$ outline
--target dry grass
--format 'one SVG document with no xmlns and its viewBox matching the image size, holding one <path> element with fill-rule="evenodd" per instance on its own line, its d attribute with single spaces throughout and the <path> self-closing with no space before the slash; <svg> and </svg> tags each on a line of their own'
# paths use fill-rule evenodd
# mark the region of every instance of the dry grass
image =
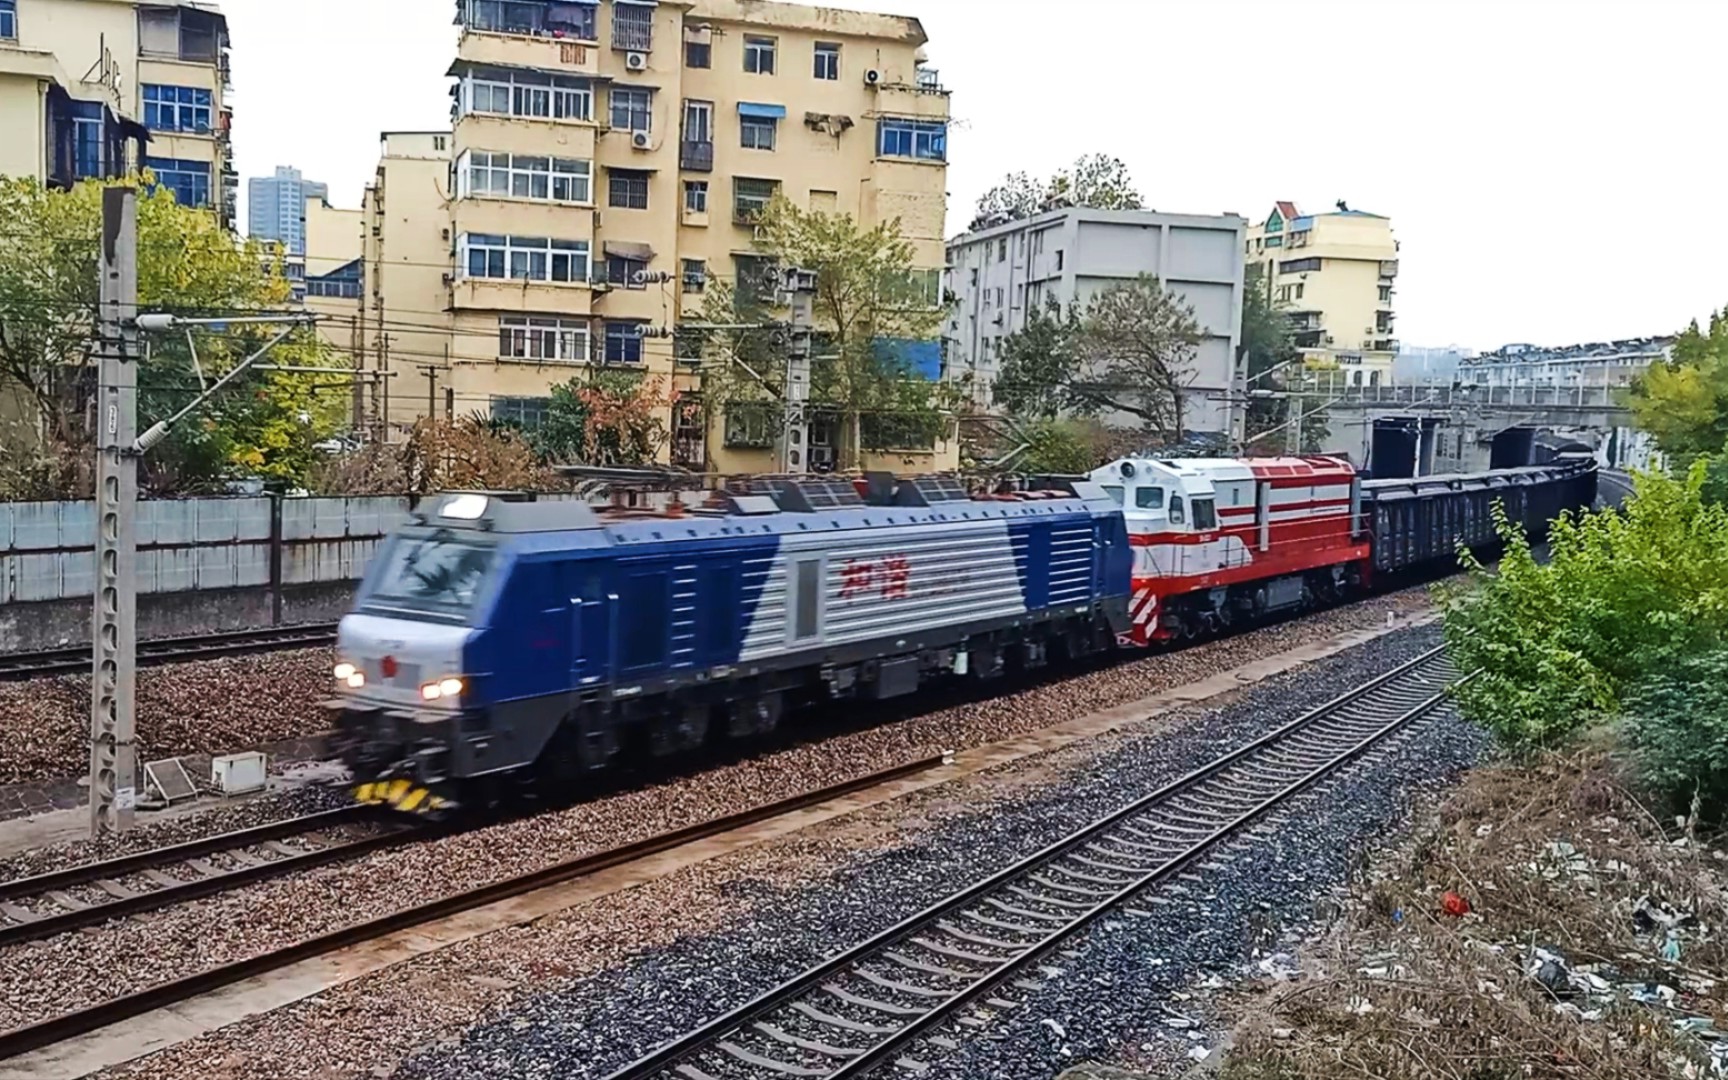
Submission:
<svg viewBox="0 0 1728 1080">
<path fill-rule="evenodd" d="M 1352 1076 L 1377 1080 L 1714 1077 L 1698 1039 L 1678 1033 L 1675 1022 L 1682 1014 L 1701 1015 L 1728 1032 L 1728 854 L 1655 819 L 1618 783 L 1606 758 L 1594 756 L 1530 766 L 1481 769 L 1430 815 L 1411 843 L 1360 876 L 1351 919 L 1325 946 L 1324 976 L 1281 988 L 1251 1001 L 1223 1075 L 1228 1080 L 1303 1080 Z M 1578 995 L 1560 979 L 1558 992 L 1529 976 L 1530 949 L 1539 947 L 1561 956 L 1573 973 L 1594 973 L 1614 988 L 1612 995 Z M 1679 930 L 1680 960 L 1663 960 L 1664 930 L 1640 931 L 1633 911 L 1644 897 L 1692 918 Z M 1623 992 L 1642 983 L 1670 987 L 1675 996 L 1667 1006 L 1639 1004 Z M 1444 914 L 1441 897 L 1450 890 L 1466 897 L 1474 910 L 1462 919 Z"/>
</svg>

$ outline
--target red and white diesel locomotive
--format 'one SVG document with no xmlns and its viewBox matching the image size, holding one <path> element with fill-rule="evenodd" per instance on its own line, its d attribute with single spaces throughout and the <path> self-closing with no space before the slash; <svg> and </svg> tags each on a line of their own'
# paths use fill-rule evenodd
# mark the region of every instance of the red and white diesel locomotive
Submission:
<svg viewBox="0 0 1728 1080">
<path fill-rule="evenodd" d="M 1492 505 L 1499 501 L 1511 521 L 1538 533 L 1561 511 L 1590 505 L 1596 472 L 1589 461 L 1412 479 L 1364 480 L 1347 459 L 1317 456 L 1255 459 L 1162 459 L 1133 456 L 1100 468 L 1089 475 L 1121 506 L 1134 555 L 1129 630 L 1122 643 L 1142 646 L 1224 630 L 1237 620 L 1336 600 L 1372 585 L 1372 577 L 1454 556 L 1458 544 L 1479 545 L 1494 541 Z"/>
</svg>

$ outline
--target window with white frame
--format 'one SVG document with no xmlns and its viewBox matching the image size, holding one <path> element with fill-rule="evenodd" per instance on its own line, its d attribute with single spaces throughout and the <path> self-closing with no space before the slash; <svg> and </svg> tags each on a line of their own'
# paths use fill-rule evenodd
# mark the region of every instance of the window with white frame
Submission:
<svg viewBox="0 0 1728 1080">
<path fill-rule="evenodd" d="M 477 68 L 466 73 L 461 84 L 460 113 L 544 119 L 590 121 L 593 113 L 593 90 L 590 80 L 521 70 Z"/>
<path fill-rule="evenodd" d="M 747 73 L 774 74 L 775 70 L 777 43 L 774 37 L 746 36 L 744 40 L 744 69 Z"/>
<path fill-rule="evenodd" d="M 706 214 L 708 210 L 708 181 L 684 181 L 685 210 L 689 213 L 696 214 Z"/>
<path fill-rule="evenodd" d="M 143 96 L 145 125 L 153 131 L 207 133 L 212 130 L 213 92 L 205 88 L 148 84 L 143 87 Z"/>
<path fill-rule="evenodd" d="M 741 146 L 745 148 L 771 151 L 775 149 L 775 145 L 778 121 L 770 117 L 743 115 L 740 119 Z"/>
<path fill-rule="evenodd" d="M 652 95 L 650 89 L 638 87 L 615 87 L 610 90 L 610 123 L 612 128 L 630 131 L 651 131 Z"/>
<path fill-rule="evenodd" d="M 587 321 L 545 317 L 521 316 L 500 316 L 499 321 L 499 359 L 506 361 L 586 363 L 590 360 L 590 329 Z"/>
<path fill-rule="evenodd" d="M 464 277 L 510 280 L 545 281 L 563 283 L 589 281 L 590 251 L 588 242 L 559 240 L 546 238 L 463 233 L 458 242 L 459 265 Z"/>
<path fill-rule="evenodd" d="M 695 259 L 683 259 L 682 264 L 682 287 L 684 293 L 702 293 L 705 287 L 706 279 L 706 265 L 703 260 Z"/>
<path fill-rule="evenodd" d="M 457 163 L 458 198 L 481 196 L 564 203 L 587 204 L 592 202 L 592 163 L 586 160 L 466 150 Z"/>
<path fill-rule="evenodd" d="M 901 118 L 884 118 L 879 121 L 879 152 L 881 156 L 914 158 L 919 160 L 946 161 L 947 122 L 917 120 Z"/>
<path fill-rule="evenodd" d="M 833 43 L 817 42 L 814 47 L 814 77 L 819 80 L 834 81 L 839 79 L 841 45 Z"/>
<path fill-rule="evenodd" d="M 17 28 L 16 0 L 0 0 L 0 39 L 17 39 Z"/>
</svg>

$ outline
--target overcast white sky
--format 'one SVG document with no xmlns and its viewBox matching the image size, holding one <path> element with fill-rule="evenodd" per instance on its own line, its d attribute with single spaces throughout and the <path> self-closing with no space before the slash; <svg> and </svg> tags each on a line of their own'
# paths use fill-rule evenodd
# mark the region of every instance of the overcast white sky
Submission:
<svg viewBox="0 0 1728 1080">
<path fill-rule="evenodd" d="M 1338 200 L 1391 217 L 1402 246 L 1398 334 L 1407 345 L 1464 344 L 1484 350 L 1515 341 L 1557 344 L 1668 332 L 1728 302 L 1728 280 L 1703 221 L 1719 213 L 1723 41 L 1728 39 L 1728 0 L 1003 0 L 852 0 L 839 5 L 919 16 L 929 33 L 932 62 L 953 94 L 949 233 L 963 229 L 978 195 L 1011 169 L 1047 173 L 1090 151 L 1113 153 L 1126 161 L 1153 209 L 1262 217 L 1276 198 L 1322 211 Z M 449 124 L 447 68 L 454 50 L 453 0 L 223 0 L 234 39 L 236 146 L 241 181 L 287 163 L 328 184 L 337 205 L 357 206 L 384 130 L 429 130 Z"/>
</svg>

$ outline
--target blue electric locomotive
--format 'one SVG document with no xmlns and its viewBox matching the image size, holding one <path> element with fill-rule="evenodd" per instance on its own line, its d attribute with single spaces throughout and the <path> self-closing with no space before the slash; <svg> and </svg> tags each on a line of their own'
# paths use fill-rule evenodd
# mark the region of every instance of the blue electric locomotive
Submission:
<svg viewBox="0 0 1728 1080">
<path fill-rule="evenodd" d="M 745 737 L 772 730 L 790 709 L 839 698 L 885 699 L 911 694 L 932 677 L 997 675 L 1006 668 L 1105 651 L 1127 629 L 1131 555 L 1122 515 L 1102 487 L 1080 480 L 1063 490 L 974 501 L 953 479 L 875 477 L 864 494 L 845 480 L 779 480 L 760 483 L 758 494 L 719 496 L 704 508 L 670 514 L 621 516 L 574 501 L 519 502 L 484 494 L 447 494 L 425 504 L 374 559 L 338 635 L 339 738 L 362 800 L 417 813 L 494 800 L 524 787 L 570 791 L 586 772 L 607 767 L 633 739 L 660 756 L 693 749 L 714 736 Z"/>
</svg>

